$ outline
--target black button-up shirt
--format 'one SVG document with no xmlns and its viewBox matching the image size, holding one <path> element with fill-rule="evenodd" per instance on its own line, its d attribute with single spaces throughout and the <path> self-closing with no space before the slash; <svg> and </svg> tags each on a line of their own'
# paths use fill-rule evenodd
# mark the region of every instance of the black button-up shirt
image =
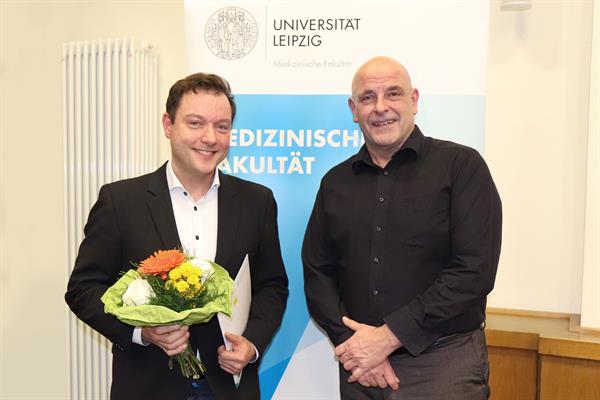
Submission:
<svg viewBox="0 0 600 400">
<path fill-rule="evenodd" d="M 353 334 L 342 324 L 341 317 L 346 315 L 360 322 L 376 326 L 386 323 L 411 354 L 418 355 L 440 337 L 474 329 L 484 321 L 486 296 L 493 288 L 500 253 L 501 235 L 501 202 L 487 166 L 477 151 L 459 144 L 425 137 L 416 126 L 411 135 L 384 169 L 373 163 L 364 145 L 357 154 L 333 168 L 323 177 L 306 233 L 302 251 L 307 302 L 312 317 L 327 333 L 336 346 Z"/>
</svg>

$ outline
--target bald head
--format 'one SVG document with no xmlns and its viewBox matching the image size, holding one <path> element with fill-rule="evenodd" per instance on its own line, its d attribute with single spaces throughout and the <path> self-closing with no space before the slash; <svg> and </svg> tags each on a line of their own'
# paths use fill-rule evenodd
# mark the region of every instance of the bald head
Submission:
<svg viewBox="0 0 600 400">
<path fill-rule="evenodd" d="M 355 122 L 359 123 L 365 139 L 365 143 L 373 162 L 384 168 L 393 156 L 402 146 L 414 129 L 414 116 L 418 110 L 417 106 L 419 95 L 418 90 L 413 88 L 407 70 L 397 61 L 388 57 L 377 57 L 368 61 L 359 68 L 352 81 L 352 95 L 348 100 Z"/>
<path fill-rule="evenodd" d="M 383 56 L 378 56 L 367 61 L 359 67 L 354 76 L 352 82 L 352 96 L 356 99 L 359 83 L 368 80 L 388 79 L 391 78 L 400 79 L 404 84 L 403 86 L 408 90 L 412 90 L 412 84 L 408 72 L 404 66 L 396 60 L 392 58 Z"/>
</svg>

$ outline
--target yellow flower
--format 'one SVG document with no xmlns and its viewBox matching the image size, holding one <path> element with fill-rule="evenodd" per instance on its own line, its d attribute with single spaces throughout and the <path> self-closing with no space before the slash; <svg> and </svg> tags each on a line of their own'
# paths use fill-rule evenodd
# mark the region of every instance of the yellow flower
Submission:
<svg viewBox="0 0 600 400">
<path fill-rule="evenodd" d="M 189 289 L 189 285 L 186 281 L 182 280 L 180 280 L 175 283 L 175 287 L 179 293 L 184 293 Z"/>
<path fill-rule="evenodd" d="M 181 272 L 180 267 L 178 267 L 171 270 L 168 275 L 170 280 L 176 280 L 180 278 L 181 276 Z"/>
<path fill-rule="evenodd" d="M 186 277 L 187 278 L 191 276 L 199 276 L 201 272 L 199 268 L 189 262 L 185 262 L 179 267 L 182 275 Z"/>
<path fill-rule="evenodd" d="M 200 281 L 199 276 L 194 275 L 187 277 L 187 282 L 191 285 L 196 286 L 200 286 Z"/>
</svg>

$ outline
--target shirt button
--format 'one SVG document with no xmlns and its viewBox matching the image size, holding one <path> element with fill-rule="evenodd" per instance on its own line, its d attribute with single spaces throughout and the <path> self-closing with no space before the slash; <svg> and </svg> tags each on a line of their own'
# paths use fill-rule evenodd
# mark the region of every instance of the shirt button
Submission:
<svg viewBox="0 0 600 400">
<path fill-rule="evenodd" d="M 375 296 L 378 296 L 379 292 L 378 290 L 373 290 L 372 294 Z"/>
<path fill-rule="evenodd" d="M 373 260 L 375 263 L 379 263 L 380 260 L 379 257 L 374 257 Z"/>
<path fill-rule="evenodd" d="M 382 227 L 381 226 L 377 226 L 376 229 L 377 232 L 381 232 L 382 231 Z"/>
<path fill-rule="evenodd" d="M 186 197 L 188 194 L 188 193 L 184 191 L 183 193 Z"/>
<path fill-rule="evenodd" d="M 195 205 L 194 207 L 194 211 L 197 211 L 197 207 Z"/>
<path fill-rule="evenodd" d="M 197 234 L 195 237 L 196 240 L 199 240 L 199 236 Z"/>
<path fill-rule="evenodd" d="M 378 198 L 379 202 L 384 202 L 385 198 L 384 200 L 384 197 L 380 197 Z"/>
<path fill-rule="evenodd" d="M 385 171 L 384 169 L 383 174 L 385 176 L 389 175 L 389 173 L 386 169 Z"/>
</svg>

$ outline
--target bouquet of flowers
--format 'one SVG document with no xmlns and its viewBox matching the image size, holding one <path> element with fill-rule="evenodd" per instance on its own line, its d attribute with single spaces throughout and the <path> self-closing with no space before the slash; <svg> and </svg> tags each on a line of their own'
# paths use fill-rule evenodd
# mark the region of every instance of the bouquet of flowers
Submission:
<svg viewBox="0 0 600 400">
<path fill-rule="evenodd" d="M 231 316 L 231 299 L 233 282 L 226 270 L 212 262 L 193 258 L 178 250 L 159 250 L 149 257 L 123 275 L 118 281 L 105 292 L 101 299 L 106 313 L 114 315 L 123 322 L 135 326 L 156 326 L 172 324 L 190 325 L 207 322 L 218 312 Z M 179 363 L 182 374 L 187 378 L 193 378 L 205 373 L 205 368 L 188 345 L 183 352 L 170 358 L 169 366 L 172 370 L 174 358 Z"/>
</svg>

